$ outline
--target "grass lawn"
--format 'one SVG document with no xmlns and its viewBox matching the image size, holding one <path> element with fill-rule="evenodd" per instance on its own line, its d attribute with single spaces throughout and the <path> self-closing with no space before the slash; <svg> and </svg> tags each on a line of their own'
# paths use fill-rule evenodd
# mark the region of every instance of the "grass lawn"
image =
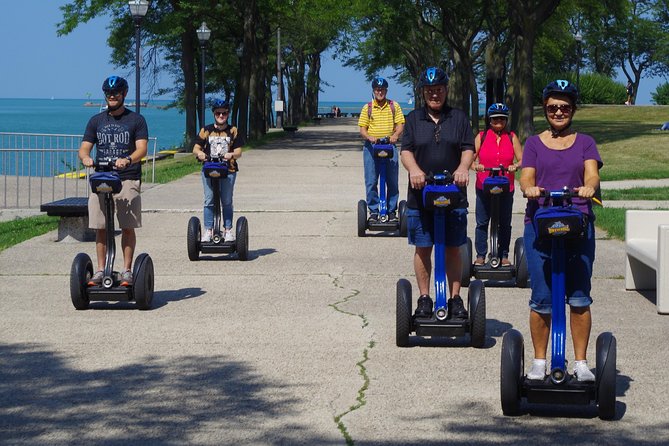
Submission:
<svg viewBox="0 0 669 446">
<path fill-rule="evenodd" d="M 12 221 L 0 222 L 0 252 L 8 248 L 24 241 L 51 231 L 58 227 L 58 217 L 50 217 L 45 215 L 13 220 Z"/>
<path fill-rule="evenodd" d="M 669 200 L 669 187 L 634 187 L 636 188 L 624 189 L 602 190 L 602 197 L 604 201 L 609 200 L 646 200 L 650 201 L 665 200 Z"/>
</svg>

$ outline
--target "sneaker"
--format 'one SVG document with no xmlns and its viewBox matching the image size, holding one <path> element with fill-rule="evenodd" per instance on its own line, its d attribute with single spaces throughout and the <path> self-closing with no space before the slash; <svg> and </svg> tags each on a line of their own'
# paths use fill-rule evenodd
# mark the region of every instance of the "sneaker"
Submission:
<svg viewBox="0 0 669 446">
<path fill-rule="evenodd" d="M 574 369 L 573 371 L 577 378 L 579 382 L 595 382 L 595 376 L 588 367 L 586 360 L 579 360 L 574 362 Z"/>
<path fill-rule="evenodd" d="M 485 257 L 477 256 L 477 257 L 474 263 L 477 266 L 483 266 L 485 263 Z"/>
<path fill-rule="evenodd" d="M 207 229 L 206 229 L 202 235 L 201 240 L 201 242 L 211 242 L 212 236 L 212 232 L 213 232 L 211 228 Z"/>
<path fill-rule="evenodd" d="M 468 319 L 468 313 L 464 306 L 463 300 L 459 295 L 455 295 L 454 297 L 448 300 L 448 319 Z"/>
<path fill-rule="evenodd" d="M 100 285 L 103 278 L 103 272 L 104 271 L 100 270 L 96 272 L 95 272 L 93 276 L 89 279 L 88 284 L 88 286 L 96 286 Z"/>
<path fill-rule="evenodd" d="M 379 219 L 379 215 L 377 213 L 374 213 L 370 214 L 368 221 L 370 223 L 378 223 Z"/>
<path fill-rule="evenodd" d="M 532 364 L 531 370 L 527 373 L 527 379 L 532 380 L 541 380 L 545 379 L 546 373 L 546 359 L 538 359 L 534 358 Z"/>
<path fill-rule="evenodd" d="M 431 298 L 427 295 L 421 295 L 418 299 L 417 307 L 415 313 L 415 317 L 425 318 L 430 317 L 432 313 L 433 303 Z"/>
<path fill-rule="evenodd" d="M 396 212 L 390 212 L 388 215 L 388 221 L 391 222 L 397 222 L 398 220 L 398 218 Z"/>
<path fill-rule="evenodd" d="M 127 286 L 125 287 L 132 285 L 133 279 L 132 273 L 130 270 L 126 270 L 121 273 L 120 286 Z"/>
<path fill-rule="evenodd" d="M 233 234 L 231 229 L 226 229 L 224 232 L 224 242 L 233 242 L 235 241 L 235 237 Z"/>
</svg>

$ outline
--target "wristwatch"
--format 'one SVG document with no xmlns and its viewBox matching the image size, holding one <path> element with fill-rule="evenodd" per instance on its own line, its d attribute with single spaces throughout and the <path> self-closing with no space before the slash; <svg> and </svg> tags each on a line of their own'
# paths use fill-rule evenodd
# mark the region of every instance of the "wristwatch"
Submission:
<svg viewBox="0 0 669 446">
<path fill-rule="evenodd" d="M 130 165 L 132 164 L 132 159 L 130 155 L 129 155 L 125 157 L 126 161 L 127 159 Z"/>
</svg>

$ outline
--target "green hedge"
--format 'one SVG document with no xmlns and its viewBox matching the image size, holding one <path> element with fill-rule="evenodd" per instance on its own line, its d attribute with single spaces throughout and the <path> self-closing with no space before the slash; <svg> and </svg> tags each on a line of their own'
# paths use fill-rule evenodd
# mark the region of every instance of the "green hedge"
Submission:
<svg viewBox="0 0 669 446">
<path fill-rule="evenodd" d="M 658 85 L 655 92 L 651 93 L 652 101 L 657 105 L 669 105 L 669 83 L 666 82 Z"/>
<path fill-rule="evenodd" d="M 578 85 L 580 96 L 580 103 L 587 104 L 624 104 L 627 96 L 625 85 L 603 75 L 594 73 L 581 74 Z M 575 73 L 562 73 L 549 78 L 545 76 L 534 78 L 534 98 L 535 104 L 542 105 L 542 90 L 550 81 L 558 79 L 564 79 L 576 84 L 576 77 Z"/>
</svg>

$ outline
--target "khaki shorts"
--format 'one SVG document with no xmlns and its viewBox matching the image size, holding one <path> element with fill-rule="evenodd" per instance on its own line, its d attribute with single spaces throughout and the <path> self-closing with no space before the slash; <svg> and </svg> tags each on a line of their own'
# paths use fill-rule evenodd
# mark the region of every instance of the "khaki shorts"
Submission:
<svg viewBox="0 0 669 446">
<path fill-rule="evenodd" d="M 140 180 L 123 180 L 121 193 L 114 195 L 115 209 L 119 226 L 122 229 L 138 228 L 141 227 L 141 207 L 140 184 Z M 89 225 L 90 229 L 105 229 L 104 202 L 104 194 L 91 194 L 88 203 Z"/>
</svg>

